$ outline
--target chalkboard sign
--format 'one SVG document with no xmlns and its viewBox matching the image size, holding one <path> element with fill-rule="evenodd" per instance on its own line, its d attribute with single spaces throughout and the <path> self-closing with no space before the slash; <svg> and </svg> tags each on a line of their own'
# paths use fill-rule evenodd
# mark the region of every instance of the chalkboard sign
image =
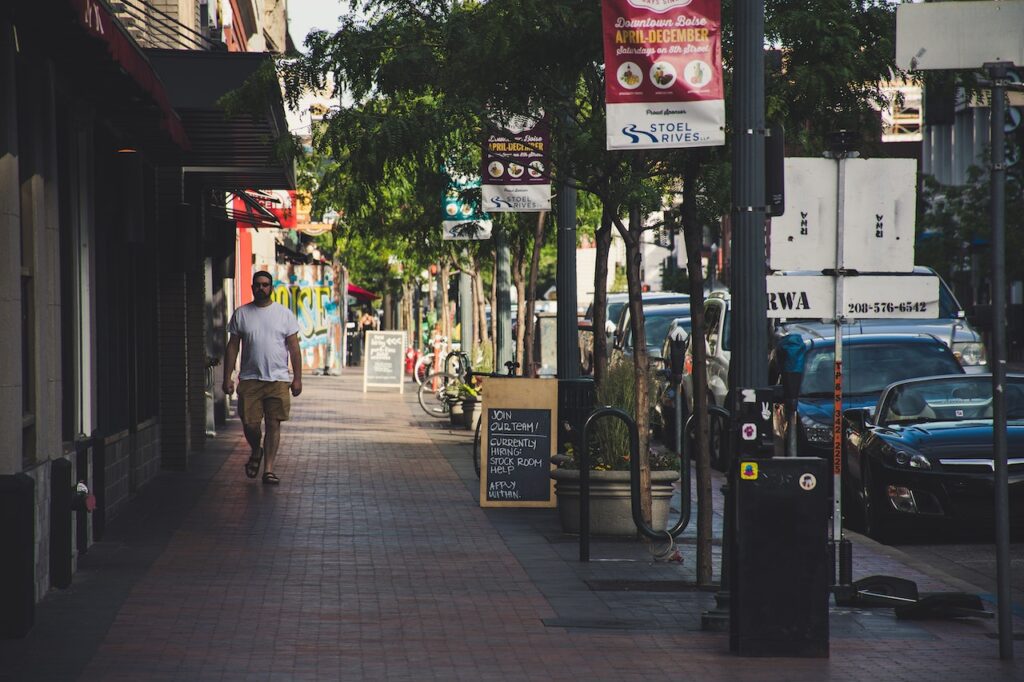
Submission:
<svg viewBox="0 0 1024 682">
<path fill-rule="evenodd" d="M 487 378 L 483 390 L 483 441 L 481 471 L 480 504 L 485 507 L 500 506 L 549 507 L 555 506 L 552 480 L 550 476 L 557 420 L 557 381 L 549 379 Z"/>
<path fill-rule="evenodd" d="M 406 347 L 406 331 L 367 331 L 365 336 L 364 371 L 363 393 L 369 387 L 398 387 L 404 394 L 404 355 Z"/>
</svg>

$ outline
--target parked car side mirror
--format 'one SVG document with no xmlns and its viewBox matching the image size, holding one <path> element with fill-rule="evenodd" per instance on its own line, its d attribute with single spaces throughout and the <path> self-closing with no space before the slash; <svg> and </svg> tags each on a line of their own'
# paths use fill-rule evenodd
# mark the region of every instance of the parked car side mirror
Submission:
<svg viewBox="0 0 1024 682">
<path fill-rule="evenodd" d="M 862 431 L 870 421 L 871 412 L 870 408 L 850 408 L 843 412 L 844 419 L 849 426 L 855 430 Z"/>
</svg>

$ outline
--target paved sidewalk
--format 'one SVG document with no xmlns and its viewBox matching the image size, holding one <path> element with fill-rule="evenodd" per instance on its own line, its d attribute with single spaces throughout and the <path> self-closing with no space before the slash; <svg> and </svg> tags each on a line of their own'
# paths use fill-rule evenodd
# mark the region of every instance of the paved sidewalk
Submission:
<svg viewBox="0 0 1024 682">
<path fill-rule="evenodd" d="M 700 631 L 701 612 L 713 605 L 713 594 L 692 589 L 695 556 L 692 533 L 681 541 L 684 563 L 654 563 L 641 542 L 594 541 L 589 565 L 577 563 L 577 539 L 560 534 L 555 510 L 479 509 L 469 434 L 424 416 L 411 392 L 362 392 L 358 374 L 340 377 L 308 377 L 285 430 L 277 469 L 283 484 L 273 488 L 243 477 L 247 448 L 236 423 L 221 431 L 189 473 L 162 473 L 108 529 L 107 536 L 84 557 L 71 589 L 51 592 L 36 609 L 36 626 L 25 640 L 0 641 L 0 680 L 291 680 L 430 679 L 633 680 L 667 678 L 686 680 L 1024 680 L 1024 648 L 1018 642 L 1016 662 L 1001 663 L 992 620 L 912 622 L 896 620 L 891 610 L 832 609 L 830 659 L 743 659 L 729 654 L 727 636 Z M 907 565 L 901 552 L 856 538 L 854 575 L 886 573 L 917 580 L 921 590 L 975 590 L 927 567 Z"/>
</svg>

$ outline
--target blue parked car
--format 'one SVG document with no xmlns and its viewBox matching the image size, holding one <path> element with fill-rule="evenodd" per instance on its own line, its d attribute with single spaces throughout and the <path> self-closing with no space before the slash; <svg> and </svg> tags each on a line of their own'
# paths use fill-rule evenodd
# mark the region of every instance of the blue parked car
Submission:
<svg viewBox="0 0 1024 682">
<path fill-rule="evenodd" d="M 914 378 L 965 373 L 964 369 L 944 342 L 929 334 L 865 334 L 843 338 L 843 410 L 875 406 L 883 390 L 892 383 Z M 799 455 L 832 458 L 833 427 L 835 338 L 817 338 L 805 340 L 804 371 L 799 393 L 798 412 L 797 450 Z M 780 352 L 777 348 L 772 354 L 770 362 L 773 383 L 779 383 Z M 786 424 L 784 419 L 776 419 L 776 431 L 785 443 Z"/>
</svg>

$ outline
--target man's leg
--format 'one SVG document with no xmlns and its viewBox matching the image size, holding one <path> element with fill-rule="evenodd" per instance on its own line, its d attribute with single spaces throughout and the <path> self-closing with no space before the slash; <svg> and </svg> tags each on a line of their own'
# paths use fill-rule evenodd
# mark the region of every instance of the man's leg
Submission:
<svg viewBox="0 0 1024 682">
<path fill-rule="evenodd" d="M 250 446 L 252 453 L 256 453 L 257 449 L 260 447 L 262 438 L 262 430 L 260 424 L 247 424 L 243 423 L 243 431 L 247 442 Z"/>
<path fill-rule="evenodd" d="M 274 472 L 274 466 L 280 439 L 281 421 L 267 414 L 265 419 L 266 423 L 266 436 L 263 444 L 265 455 L 265 463 L 264 472 Z"/>
</svg>

